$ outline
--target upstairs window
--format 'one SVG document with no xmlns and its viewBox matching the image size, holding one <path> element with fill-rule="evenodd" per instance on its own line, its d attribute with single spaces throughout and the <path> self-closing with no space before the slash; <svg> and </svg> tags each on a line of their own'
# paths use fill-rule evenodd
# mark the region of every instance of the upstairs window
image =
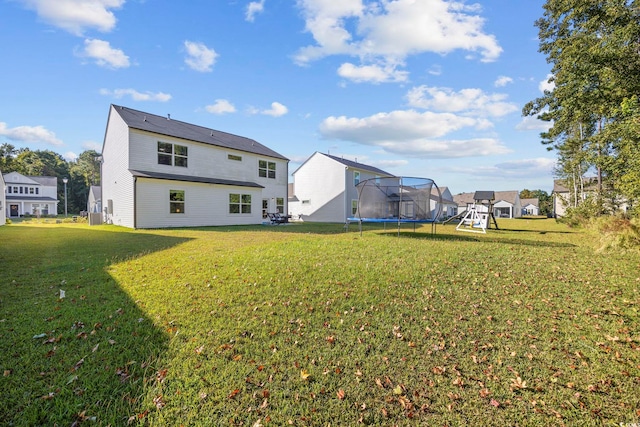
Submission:
<svg viewBox="0 0 640 427">
<path fill-rule="evenodd" d="M 187 167 L 188 163 L 187 161 L 188 155 L 188 147 L 180 145 L 158 141 L 158 164 L 172 166 Z"/>
<path fill-rule="evenodd" d="M 259 160 L 259 166 L 258 171 L 260 176 L 258 177 L 276 179 L 276 162 L 271 162 L 264 160 Z"/>
<path fill-rule="evenodd" d="M 360 182 L 360 172 L 358 171 L 354 171 L 354 186 L 357 186 Z"/>
<path fill-rule="evenodd" d="M 228 154 L 228 160 L 238 161 L 242 161 L 242 156 L 238 155 L 230 154 Z"/>
</svg>

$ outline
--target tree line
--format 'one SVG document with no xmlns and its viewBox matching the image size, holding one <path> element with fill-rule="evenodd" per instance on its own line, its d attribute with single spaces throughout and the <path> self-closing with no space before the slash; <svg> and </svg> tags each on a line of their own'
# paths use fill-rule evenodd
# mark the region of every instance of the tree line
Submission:
<svg viewBox="0 0 640 427">
<path fill-rule="evenodd" d="M 522 115 L 535 116 L 550 123 L 549 130 L 541 134 L 542 143 L 557 153 L 558 159 L 556 174 L 571 192 L 569 213 L 576 212 L 587 218 L 617 212 L 621 206 L 627 205 L 629 216 L 640 216 L 640 40 L 640 0 L 546 0 L 543 16 L 534 23 L 539 31 L 539 50 L 547 56 L 547 62 L 552 66 L 549 81 L 551 87 L 542 96 L 526 104 Z"/>
<path fill-rule="evenodd" d="M 65 196 L 63 178 L 67 178 L 67 213 L 78 213 L 86 210 L 90 185 L 100 185 L 100 154 L 93 150 L 88 150 L 81 153 L 76 160 L 70 161 L 65 160 L 61 155 L 49 150 L 39 150 L 33 151 L 28 148 L 16 149 L 12 144 L 4 143 L 0 146 L 0 170 L 4 174 L 11 172 L 16 172 L 28 176 L 53 176 L 58 178 L 58 214 L 64 214 Z"/>
</svg>

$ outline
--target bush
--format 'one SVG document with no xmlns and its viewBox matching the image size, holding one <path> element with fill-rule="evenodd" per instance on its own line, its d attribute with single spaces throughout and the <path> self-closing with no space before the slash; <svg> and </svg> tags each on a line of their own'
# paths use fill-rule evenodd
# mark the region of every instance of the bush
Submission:
<svg viewBox="0 0 640 427">
<path fill-rule="evenodd" d="M 599 252 L 611 250 L 636 250 L 640 249 L 640 220 L 636 219 L 631 220 L 623 217 L 611 216 L 604 216 L 593 220 L 590 227 L 598 234 L 600 243 Z"/>
<path fill-rule="evenodd" d="M 558 219 L 558 222 L 567 224 L 571 228 L 588 226 L 592 219 L 601 216 L 601 211 L 596 202 L 595 198 L 589 197 L 582 201 L 578 206 L 567 208 L 564 216 Z"/>
</svg>

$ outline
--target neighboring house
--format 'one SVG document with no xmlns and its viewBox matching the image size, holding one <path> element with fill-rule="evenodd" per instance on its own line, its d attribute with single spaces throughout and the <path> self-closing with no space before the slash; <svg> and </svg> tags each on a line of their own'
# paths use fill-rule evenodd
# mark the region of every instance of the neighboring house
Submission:
<svg viewBox="0 0 640 427">
<path fill-rule="evenodd" d="M 518 191 L 496 191 L 493 203 L 493 213 L 496 218 L 517 218 L 522 216 L 522 209 L 521 202 Z M 458 206 L 458 211 L 461 212 L 466 209 L 475 202 L 474 197 L 475 193 L 462 193 L 452 197 Z"/>
<path fill-rule="evenodd" d="M 323 153 L 316 152 L 292 173 L 294 181 L 289 194 L 289 212 L 293 218 L 298 218 L 304 221 L 317 222 L 345 222 L 347 218 L 355 215 L 357 211 L 358 195 L 356 187 L 358 183 L 367 179 L 389 177 L 394 175 L 375 167 Z"/>
<path fill-rule="evenodd" d="M 4 178 L 0 170 L 0 226 L 5 225 L 6 221 L 6 213 L 5 209 L 6 203 L 6 193 L 5 195 L 6 188 Z"/>
<path fill-rule="evenodd" d="M 103 221 L 103 214 L 101 196 L 101 186 L 90 186 L 87 203 L 87 216 L 89 225 L 100 225 Z"/>
<path fill-rule="evenodd" d="M 553 201 L 553 212 L 555 217 L 561 217 L 565 215 L 566 211 L 569 207 L 574 207 L 578 205 L 583 201 L 597 194 L 598 190 L 598 177 L 582 177 L 581 188 L 570 189 L 565 180 L 554 180 L 553 193 L 552 191 Z M 609 213 L 623 212 L 627 212 L 629 206 L 626 199 L 618 197 L 613 200 L 604 198 L 604 207 Z"/>
<path fill-rule="evenodd" d="M 288 167 L 288 159 L 254 140 L 200 126 L 111 104 L 108 118 L 102 152 L 101 181 L 101 200 L 106 222 L 132 228 L 147 228 L 258 224 L 262 223 L 268 212 L 286 212 Z"/>
<path fill-rule="evenodd" d="M 87 213 L 102 213 L 101 186 L 90 186 L 88 197 L 87 206 Z"/>
<path fill-rule="evenodd" d="M 11 218 L 15 218 L 27 215 L 39 216 L 42 215 L 57 215 L 57 207 L 58 203 L 57 194 L 57 177 L 41 176 L 26 176 L 16 172 L 11 172 L 4 175 L 6 190 L 5 212 L 7 217 Z"/>
<path fill-rule="evenodd" d="M 454 200 L 452 195 L 448 187 L 439 187 L 442 198 L 442 210 L 441 219 L 447 219 L 458 214 L 458 205 Z M 432 193 L 437 190 L 433 189 Z"/>
<path fill-rule="evenodd" d="M 597 183 L 597 177 L 585 177 L 583 180 L 583 186 L 584 190 L 581 194 L 578 189 L 571 191 L 565 180 L 554 180 L 553 190 L 552 194 L 553 198 L 553 209 L 554 217 L 560 217 L 564 216 L 567 209 L 571 206 L 576 206 L 580 201 L 585 199 L 596 191 Z M 581 200 L 576 199 L 581 196 Z"/>
<path fill-rule="evenodd" d="M 526 215 L 537 216 L 539 215 L 539 198 L 527 198 L 525 199 L 521 199 L 522 215 Z"/>
</svg>

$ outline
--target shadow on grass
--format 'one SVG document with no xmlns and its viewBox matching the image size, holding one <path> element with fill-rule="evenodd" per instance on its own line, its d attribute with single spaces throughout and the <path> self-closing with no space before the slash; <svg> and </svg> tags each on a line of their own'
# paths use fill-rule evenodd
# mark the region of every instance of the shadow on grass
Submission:
<svg viewBox="0 0 640 427">
<path fill-rule="evenodd" d="M 457 232 L 454 234 L 443 233 L 433 234 L 418 233 L 406 231 L 396 232 L 387 231 L 380 233 L 392 237 L 397 237 L 415 239 L 421 239 L 435 241 L 467 242 L 490 243 L 544 247 L 575 247 L 576 245 L 569 243 L 556 242 L 541 240 L 518 239 L 501 237 L 491 237 L 485 234 L 480 235 L 471 233 Z M 535 234 L 541 234 L 539 232 Z"/>
<path fill-rule="evenodd" d="M 43 227 L 22 225 L 2 227 L 0 231 L 0 364 L 4 373 L 0 388 L 0 411 L 3 423 L 10 425 L 70 425 L 94 417 L 98 425 L 124 425 L 129 417 L 139 413 L 145 393 L 146 379 L 155 375 L 155 362 L 168 347 L 167 338 L 106 271 L 111 264 L 175 246 L 189 239 L 129 232 L 121 229 L 108 231 L 75 227 Z M 65 298 L 60 298 L 61 290 L 65 290 Z"/>
</svg>

